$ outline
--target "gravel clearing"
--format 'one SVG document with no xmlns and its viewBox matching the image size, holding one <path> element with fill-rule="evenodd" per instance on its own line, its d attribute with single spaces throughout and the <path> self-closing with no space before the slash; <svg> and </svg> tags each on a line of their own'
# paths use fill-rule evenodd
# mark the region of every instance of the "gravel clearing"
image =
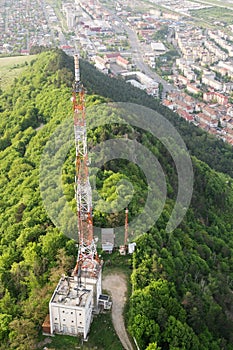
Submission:
<svg viewBox="0 0 233 350">
<path fill-rule="evenodd" d="M 127 287 L 127 283 L 124 274 L 120 274 L 110 274 L 104 277 L 103 278 L 103 289 L 107 290 L 111 294 L 112 300 L 112 318 L 114 327 L 119 338 L 125 350 L 134 350 L 134 349 L 130 341 L 127 333 L 125 327 L 123 316 L 123 311 L 126 300 Z"/>
</svg>

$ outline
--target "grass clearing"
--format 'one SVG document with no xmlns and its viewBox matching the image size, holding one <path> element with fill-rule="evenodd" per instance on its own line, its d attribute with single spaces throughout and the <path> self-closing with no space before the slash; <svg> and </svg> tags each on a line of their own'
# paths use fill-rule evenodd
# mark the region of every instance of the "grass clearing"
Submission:
<svg viewBox="0 0 233 350">
<path fill-rule="evenodd" d="M 215 6 L 215 7 L 201 9 L 199 10 L 191 10 L 190 12 L 193 17 L 211 22 L 215 21 L 218 22 L 223 22 L 229 24 L 233 24 L 233 11 L 229 9 L 224 8 Z"/>
<path fill-rule="evenodd" d="M 200 0 L 196 0 L 194 1 L 202 4 L 206 4 L 209 3 L 209 5 L 217 6 L 221 7 L 232 8 L 233 10 L 233 4 L 230 2 L 225 2 L 225 3 L 221 0 L 203 0 L 205 1 Z"/>
<path fill-rule="evenodd" d="M 74 350 L 78 349 L 85 350 L 109 350 L 107 349 L 116 350 L 123 350 L 121 343 L 114 329 L 112 322 L 111 315 L 111 311 L 95 315 L 93 320 L 87 342 L 82 341 L 82 339 L 78 337 L 67 336 L 63 335 L 56 335 L 50 338 L 51 342 L 45 346 L 51 350 Z M 43 336 L 40 340 L 42 341 L 47 337 Z M 39 349 L 42 350 L 44 345 Z"/>
<path fill-rule="evenodd" d="M 11 86 L 15 78 L 17 78 L 20 74 L 36 56 L 37 55 L 31 55 L 27 56 L 23 56 L 5 57 L 0 57 L 0 87 L 2 90 L 6 90 L 9 86 Z"/>
</svg>

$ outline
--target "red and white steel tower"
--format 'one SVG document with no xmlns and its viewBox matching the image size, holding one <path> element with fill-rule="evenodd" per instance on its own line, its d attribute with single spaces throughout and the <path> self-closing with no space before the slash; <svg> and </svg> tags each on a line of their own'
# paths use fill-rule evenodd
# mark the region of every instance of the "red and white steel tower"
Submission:
<svg viewBox="0 0 233 350">
<path fill-rule="evenodd" d="M 93 230 L 92 205 L 92 193 L 89 178 L 89 173 L 88 168 L 89 164 L 88 160 L 87 141 L 86 115 L 85 104 L 85 90 L 81 82 L 80 77 L 79 57 L 75 54 L 74 58 L 75 68 L 75 81 L 73 89 L 73 99 L 74 127 L 76 156 L 76 175 L 75 179 L 76 195 L 77 208 L 78 226 L 78 238 L 79 248 L 78 252 L 77 263 L 73 272 L 73 275 L 79 277 L 81 282 L 82 273 L 86 275 L 88 270 L 92 276 L 97 275 L 100 267 L 96 246 L 94 239 Z"/>
<path fill-rule="evenodd" d="M 74 125 L 76 156 L 76 175 L 75 180 L 78 223 L 78 241 L 79 245 L 77 261 L 71 277 L 66 276 L 62 276 L 54 292 L 49 304 L 50 314 L 50 333 L 74 335 L 82 335 L 86 339 L 92 320 L 92 312 L 99 310 L 99 303 L 102 291 L 102 262 L 99 260 L 93 234 L 92 207 L 92 195 L 88 172 L 87 133 L 86 125 L 85 96 L 85 91 L 80 81 L 79 59 L 76 54 L 74 58 L 75 64 L 75 81 L 73 91 L 73 103 Z"/>
</svg>

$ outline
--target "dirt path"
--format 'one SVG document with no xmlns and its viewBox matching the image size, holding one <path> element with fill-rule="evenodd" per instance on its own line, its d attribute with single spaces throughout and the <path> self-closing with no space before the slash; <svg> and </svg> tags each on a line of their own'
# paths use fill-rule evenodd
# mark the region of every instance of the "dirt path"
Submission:
<svg viewBox="0 0 233 350">
<path fill-rule="evenodd" d="M 125 328 L 123 316 L 123 310 L 126 299 L 127 285 L 125 277 L 123 274 L 111 274 L 103 277 L 103 289 L 107 290 L 111 294 L 112 298 L 112 318 L 114 327 L 119 338 L 125 350 L 134 350 L 131 344 Z"/>
</svg>

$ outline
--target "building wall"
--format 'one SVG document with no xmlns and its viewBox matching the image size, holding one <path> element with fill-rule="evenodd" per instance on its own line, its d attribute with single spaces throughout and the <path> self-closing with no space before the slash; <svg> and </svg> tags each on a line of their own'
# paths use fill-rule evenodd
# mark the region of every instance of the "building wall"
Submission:
<svg viewBox="0 0 233 350">
<path fill-rule="evenodd" d="M 92 277 L 94 278 L 89 278 L 81 277 L 81 282 L 85 287 L 86 288 L 91 290 L 93 294 L 93 307 L 94 309 L 98 307 L 98 300 L 101 293 L 102 295 L 102 271 L 100 270 L 98 277 L 99 278 Z"/>
<path fill-rule="evenodd" d="M 50 303 L 50 316 L 51 330 L 51 334 L 55 333 L 59 333 L 71 335 L 76 335 L 83 334 L 84 339 L 86 338 L 89 331 L 92 317 L 92 293 L 90 293 L 87 299 L 84 307 L 77 306 L 73 305 L 72 306 L 63 304 L 54 303 Z"/>
</svg>

